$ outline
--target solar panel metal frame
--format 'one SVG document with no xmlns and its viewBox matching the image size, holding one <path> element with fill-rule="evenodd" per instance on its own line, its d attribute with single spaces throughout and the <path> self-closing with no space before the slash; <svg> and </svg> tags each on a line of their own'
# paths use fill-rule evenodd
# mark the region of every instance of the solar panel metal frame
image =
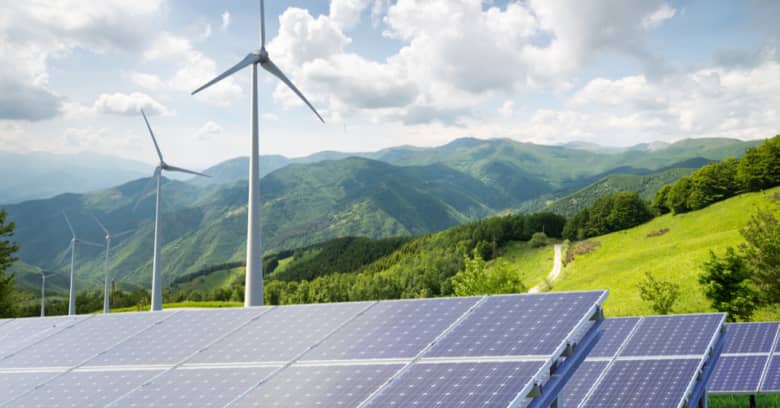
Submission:
<svg viewBox="0 0 780 408">
<path fill-rule="evenodd" d="M 706 398 L 708 382 L 713 373 L 721 352 L 725 345 L 724 326 L 725 314 L 722 314 L 719 331 L 709 340 L 705 353 L 701 357 L 696 371 L 697 375 L 692 378 L 677 407 L 696 406 L 704 398 Z M 639 360 L 643 359 L 662 360 L 681 358 L 679 354 L 666 356 L 662 355 L 645 357 L 633 356 L 625 356 L 621 358 L 621 353 L 639 329 L 642 323 L 647 317 L 640 317 L 635 325 L 612 357 L 596 357 L 586 360 L 591 361 L 609 361 L 608 365 L 604 368 L 587 393 L 577 406 L 583 407 L 596 391 L 603 380 L 607 375 L 615 362 L 620 361 Z M 651 316 L 651 318 L 672 318 L 676 315 L 671 315 L 667 317 Z M 683 316 L 693 316 L 706 314 L 689 314 Z M 710 315 L 715 313 L 706 313 Z"/>
<path fill-rule="evenodd" d="M 721 357 L 759 356 L 767 357 L 766 362 L 755 390 L 734 390 L 726 391 L 708 390 L 706 394 L 715 395 L 746 395 L 769 394 L 780 394 L 780 391 L 762 391 L 773 357 L 780 355 L 776 350 L 780 342 L 780 325 L 778 325 L 770 348 L 768 352 L 752 352 L 742 353 L 738 352 L 730 353 L 724 353 Z M 740 322 L 725 324 L 726 329 L 739 325 L 746 325 L 768 323 L 766 322 Z"/>
</svg>

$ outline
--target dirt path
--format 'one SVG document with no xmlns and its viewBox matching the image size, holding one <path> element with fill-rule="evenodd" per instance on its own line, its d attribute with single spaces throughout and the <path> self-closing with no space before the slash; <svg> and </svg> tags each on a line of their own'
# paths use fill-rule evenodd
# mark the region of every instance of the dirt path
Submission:
<svg viewBox="0 0 780 408">
<path fill-rule="evenodd" d="M 554 263 L 550 273 L 548 274 L 547 279 L 549 282 L 553 282 L 560 274 L 562 270 L 562 244 L 554 244 Z M 527 293 L 537 293 L 541 291 L 544 287 L 544 282 L 531 288 Z"/>
</svg>

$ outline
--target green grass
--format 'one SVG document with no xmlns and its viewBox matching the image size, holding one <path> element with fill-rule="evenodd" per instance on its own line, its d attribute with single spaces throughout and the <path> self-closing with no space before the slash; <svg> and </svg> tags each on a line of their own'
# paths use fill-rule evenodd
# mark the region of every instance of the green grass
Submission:
<svg viewBox="0 0 780 408">
<path fill-rule="evenodd" d="M 221 270 L 196 278 L 191 281 L 179 283 L 176 287 L 183 290 L 189 289 L 192 290 L 211 291 L 215 288 L 229 288 L 234 281 L 243 275 L 244 271 L 244 266 L 236 268 Z"/>
<path fill-rule="evenodd" d="M 711 395 L 708 397 L 709 407 L 712 408 L 749 408 L 749 399 L 748 395 Z M 780 395 L 756 395 L 756 406 L 762 408 L 776 408 L 780 407 Z"/>
<path fill-rule="evenodd" d="M 552 245 L 539 248 L 534 248 L 530 246 L 528 242 L 510 242 L 504 249 L 504 253 L 500 256 L 518 267 L 524 277 L 523 281 L 529 289 L 534 286 L 543 282 L 545 277 L 549 274 L 553 266 L 554 250 Z"/>
<path fill-rule="evenodd" d="M 163 304 L 163 309 L 188 308 L 216 308 L 239 307 L 245 306 L 242 302 L 218 301 L 207 301 L 203 302 L 189 301 L 184 302 L 174 303 L 167 303 Z M 112 309 L 111 313 L 133 312 L 140 311 L 146 311 L 150 308 L 147 306 L 140 310 L 135 305 L 130 307 Z M 101 313 L 99 310 L 94 313 Z"/>
<path fill-rule="evenodd" d="M 680 284 L 682 294 L 673 311 L 677 313 L 707 312 L 712 310 L 697 279 L 702 269 L 703 262 L 708 259 L 710 249 L 721 255 L 726 247 L 740 244 L 744 241 L 739 232 L 758 208 L 768 208 L 780 215 L 780 208 L 774 200 L 775 193 L 780 192 L 780 187 L 763 192 L 744 194 L 716 204 L 702 210 L 680 215 L 666 215 L 634 228 L 590 239 L 600 243 L 599 247 L 589 254 L 577 256 L 575 260 L 565 267 L 563 274 L 555 284 L 553 290 L 558 291 L 596 289 L 607 289 L 611 292 L 605 303 L 605 311 L 608 316 L 646 315 L 652 313 L 648 305 L 641 300 L 636 285 L 643 277 L 645 272 L 650 272 L 658 278 L 674 281 Z M 780 310 L 772 308 L 759 311 L 753 318 L 757 320 L 780 320 Z M 649 233 L 667 228 L 669 232 L 659 236 L 647 237 Z"/>
</svg>

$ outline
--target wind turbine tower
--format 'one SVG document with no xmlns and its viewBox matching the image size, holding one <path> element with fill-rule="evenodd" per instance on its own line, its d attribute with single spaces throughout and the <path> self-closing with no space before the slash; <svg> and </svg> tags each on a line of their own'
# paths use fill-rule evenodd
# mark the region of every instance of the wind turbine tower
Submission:
<svg viewBox="0 0 780 408">
<path fill-rule="evenodd" d="M 64 217 L 72 236 L 70 244 L 71 255 L 69 283 L 69 296 L 68 315 L 76 315 L 76 310 L 75 271 L 75 261 L 78 244 L 84 244 L 89 246 L 102 247 L 102 245 L 88 241 L 82 240 L 78 238 L 74 229 L 67 215 L 63 212 Z"/>
<path fill-rule="evenodd" d="M 105 248 L 104 271 L 105 278 L 104 283 L 104 301 L 103 310 L 104 314 L 108 314 L 110 311 L 110 274 L 109 265 L 110 253 L 112 242 L 112 238 L 117 238 L 134 231 L 135 230 L 129 230 L 113 236 L 105 226 L 94 214 L 93 217 L 98 225 L 105 234 Z"/>
<path fill-rule="evenodd" d="M 41 276 L 41 317 L 45 317 L 45 292 L 46 278 L 51 276 L 54 274 L 46 274 L 44 270 L 40 272 Z"/>
<path fill-rule="evenodd" d="M 162 172 L 166 171 L 186 173 L 205 177 L 209 177 L 208 175 L 194 171 L 169 165 L 164 161 L 163 156 L 149 122 L 143 110 L 141 110 L 142 115 L 155 147 L 159 162 L 154 171 L 153 175 L 153 179 L 156 183 L 155 225 L 154 234 L 153 268 L 152 279 L 152 294 L 151 311 L 162 311 L 162 285 L 160 273 L 161 266 L 160 259 L 160 218 L 161 196 L 161 184 Z"/>
<path fill-rule="evenodd" d="M 230 76 L 248 66 L 252 66 L 251 79 L 251 148 L 249 172 L 248 217 L 247 246 L 246 257 L 245 306 L 263 306 L 263 280 L 260 212 L 261 206 L 260 197 L 259 154 L 258 86 L 257 81 L 257 69 L 258 65 L 279 79 L 301 98 L 305 103 L 324 124 L 323 119 L 313 106 L 276 65 L 271 60 L 265 47 L 266 41 L 264 15 L 264 1 L 260 0 L 260 48 L 250 52 L 245 58 L 231 68 L 192 92 L 193 95 Z"/>
</svg>

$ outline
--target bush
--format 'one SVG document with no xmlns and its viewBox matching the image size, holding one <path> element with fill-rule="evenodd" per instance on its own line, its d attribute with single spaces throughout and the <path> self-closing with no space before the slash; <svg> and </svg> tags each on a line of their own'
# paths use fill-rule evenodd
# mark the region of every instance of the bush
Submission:
<svg viewBox="0 0 780 408">
<path fill-rule="evenodd" d="M 532 247 L 537 248 L 545 246 L 548 244 L 548 238 L 545 233 L 541 232 L 536 232 L 538 233 L 534 233 L 530 241 L 529 242 Z"/>
<path fill-rule="evenodd" d="M 678 284 L 664 280 L 657 280 L 650 272 L 646 272 L 644 280 L 640 281 L 637 285 L 640 293 L 640 298 L 644 301 L 650 303 L 651 310 L 658 314 L 665 315 L 670 313 L 680 294 L 680 288 Z"/>
<path fill-rule="evenodd" d="M 487 267 L 485 261 L 476 253 L 473 259 L 464 257 L 465 269 L 452 277 L 452 283 L 455 295 L 462 296 L 526 292 L 527 288 L 522 280 L 522 275 L 519 271 L 513 270 L 511 265 L 505 259 L 498 259 L 493 266 Z"/>
<path fill-rule="evenodd" d="M 744 258 L 737 253 L 733 248 L 729 248 L 721 259 L 711 251 L 710 258 L 704 265 L 704 273 L 700 276 L 699 281 L 705 287 L 705 294 L 712 302 L 713 307 L 717 310 L 728 313 L 727 319 L 731 321 L 742 320 L 748 320 L 758 305 L 758 297 L 750 280 L 751 272 L 749 267 Z"/>
</svg>

